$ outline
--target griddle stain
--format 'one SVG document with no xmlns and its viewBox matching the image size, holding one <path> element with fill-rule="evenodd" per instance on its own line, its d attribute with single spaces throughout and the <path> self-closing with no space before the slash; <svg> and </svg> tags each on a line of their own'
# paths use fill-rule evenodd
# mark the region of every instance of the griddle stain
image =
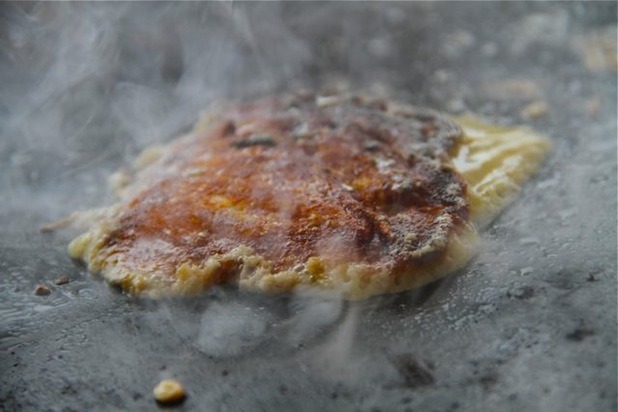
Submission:
<svg viewBox="0 0 618 412">
<path fill-rule="evenodd" d="M 425 365 L 413 356 L 409 354 L 397 356 L 392 362 L 402 378 L 406 387 L 411 388 L 415 388 L 433 385 L 435 384 L 435 379 L 433 373 L 431 372 L 430 365 Z"/>
<path fill-rule="evenodd" d="M 589 328 L 583 327 L 585 326 L 580 326 L 565 336 L 566 339 L 573 342 L 581 342 L 587 338 L 596 334 L 595 331 Z"/>
</svg>

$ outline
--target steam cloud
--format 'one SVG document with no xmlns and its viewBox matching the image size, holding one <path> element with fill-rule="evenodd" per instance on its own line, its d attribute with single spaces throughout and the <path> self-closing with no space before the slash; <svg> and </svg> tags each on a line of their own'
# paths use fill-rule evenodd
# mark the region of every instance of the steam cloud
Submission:
<svg viewBox="0 0 618 412">
<path fill-rule="evenodd" d="M 335 22 L 324 18 L 343 6 L 327 3 L 308 7 L 292 7 L 283 3 L 257 4 L 226 2 L 202 3 L 130 3 L 114 4 L 92 3 L 13 3 L 2 8 L 0 76 L 4 79 L 0 95 L 0 103 L 5 139 L 1 144 L 9 146 L 13 155 L 6 165 L 1 183 L 13 196 L 1 200 L 17 208 L 22 203 L 20 187 L 32 184 L 41 187 L 69 185 L 69 200 L 77 209 L 97 206 L 106 198 L 101 190 L 87 189 L 119 166 L 132 160 L 138 151 L 151 144 L 174 137 L 181 129 L 189 127 L 210 103 L 222 99 L 250 97 L 294 89 L 350 86 L 348 79 L 356 79 L 358 85 L 384 90 L 380 80 L 390 76 L 389 68 L 401 63 L 394 56 L 407 56 L 389 46 L 393 25 L 401 24 L 401 15 L 394 6 L 376 7 L 369 4 L 357 7 L 361 15 L 337 21 L 337 28 L 325 27 L 335 34 L 327 37 L 317 26 Z M 67 210 L 56 210 L 50 203 L 48 220 L 61 217 Z M 67 176 L 81 181 L 67 183 Z"/>
<path fill-rule="evenodd" d="M 137 152 L 147 146 L 174 137 L 180 129 L 191 125 L 200 111 L 219 99 L 249 97 L 278 91 L 329 86 L 364 89 L 421 104 L 454 101 L 460 109 L 475 93 L 471 83 L 457 72 L 480 63 L 492 63 L 495 54 L 506 53 L 508 64 L 518 65 L 519 73 L 535 75 L 533 63 L 520 62 L 520 54 L 540 41 L 550 44 L 561 37 L 568 16 L 561 14 L 506 24 L 506 33 L 488 23 L 488 32 L 458 32 L 455 27 L 443 40 L 431 27 L 441 27 L 438 13 L 428 4 L 417 4 L 411 13 L 422 12 L 422 18 L 406 19 L 396 3 L 355 4 L 355 14 L 348 16 L 340 4 L 320 3 L 307 7 L 292 7 L 284 3 L 55 3 L 11 3 L 0 9 L 0 156 L 0 210 L 17 210 L 34 214 L 35 225 L 66 216 L 72 210 L 96 207 L 111 200 L 103 181 L 118 167 L 133 160 Z M 343 303 L 292 299 L 286 321 L 272 329 L 266 313 L 247 308 L 248 303 L 222 300 L 208 305 L 194 322 L 178 322 L 189 315 L 170 304 L 170 324 L 206 355 L 231 356 L 263 346 L 274 334 L 281 333 L 290 348 L 312 340 L 334 323 L 343 326 L 308 355 L 308 361 L 336 379 L 355 370 L 349 363 L 359 311 L 346 311 Z M 559 266 L 577 266 L 577 262 L 550 260 L 543 266 L 539 244 L 548 244 L 550 252 L 557 239 L 581 237 L 579 226 L 558 226 L 557 232 L 526 241 L 537 222 L 526 217 L 518 230 L 508 228 L 514 243 L 520 233 L 526 236 L 514 250 L 523 250 L 520 255 L 505 252 L 502 226 L 495 224 L 494 242 L 482 263 L 488 265 L 485 289 L 466 290 L 466 283 L 458 281 L 457 296 L 447 296 L 445 288 L 436 292 L 446 307 L 426 307 L 411 324 L 421 332 L 439 327 L 459 329 L 474 323 L 479 314 L 460 313 L 460 309 L 480 305 L 491 312 L 512 278 L 507 271 L 535 259 L 540 271 L 558 270 Z M 538 187 L 558 188 L 567 182 L 578 189 L 568 193 L 588 193 L 585 172 L 567 169 L 567 173 L 547 176 Z M 587 208 L 586 200 L 595 196 L 579 196 L 566 202 L 545 193 L 547 201 L 558 199 L 566 214 Z M 612 140 L 597 141 L 593 155 L 583 152 L 584 164 L 594 164 L 600 156 L 616 146 Z M 496 40 L 511 33 L 535 33 L 514 43 L 513 50 L 501 51 Z M 444 54 L 452 60 L 436 65 L 436 43 L 443 41 Z M 544 217 L 541 201 L 531 209 L 515 208 L 510 213 L 515 217 L 536 209 Z M 546 32 L 552 17 L 562 19 L 555 32 Z M 158 328 L 162 314 L 158 312 L 150 322 Z M 615 124 L 596 134 L 613 135 Z M 501 78 L 504 68 L 498 67 L 495 72 L 483 71 Z M 419 26 L 400 30 L 412 20 Z M 406 76 L 392 76 L 405 67 Z M 335 12 L 340 18 L 323 18 Z M 416 91 L 422 97 L 409 98 Z"/>
<path fill-rule="evenodd" d="M 377 20 L 368 13 L 364 26 L 344 21 L 338 37 L 321 39 L 311 45 L 301 37 L 309 32 L 316 35 L 315 27 L 336 5 L 315 6 L 300 15 L 281 4 L 239 4 L 231 2 L 211 3 L 123 3 L 119 4 L 87 3 L 21 3 L 7 5 L 2 12 L 0 77 L 7 79 L 0 91 L 0 108 L 7 139 L 0 142 L 4 153 L 11 153 L 10 159 L 1 166 L 0 183 L 10 195 L 0 200 L 9 208 L 33 208 L 44 222 L 63 217 L 73 210 L 101 206 L 112 199 L 103 182 L 114 169 L 132 161 L 137 152 L 150 145 L 176 136 L 181 129 L 191 126 L 200 112 L 217 100 L 249 97 L 281 91 L 330 85 L 348 87 L 347 72 L 355 72 L 360 83 L 377 81 L 363 76 L 372 59 L 388 60 L 392 54 L 385 34 L 388 21 L 398 21 L 399 14 L 386 7 Z M 272 333 L 267 316 L 239 303 L 222 301 L 213 303 L 205 309 L 199 322 L 199 333 L 191 336 L 200 352 L 216 356 L 233 356 L 256 348 Z M 292 301 L 290 317 L 278 328 L 291 348 L 313 339 L 341 318 L 343 303 L 300 298 Z M 336 356 L 342 355 L 351 343 L 356 320 L 354 316 L 336 339 Z M 326 77 L 320 77 L 320 60 L 339 68 Z M 36 199 L 32 199 L 32 188 L 36 188 Z M 60 192 L 66 202 L 58 202 Z M 43 211 L 36 205 L 47 204 Z M 171 317 L 170 307 L 163 309 Z M 357 42 L 363 36 L 370 40 Z"/>
</svg>

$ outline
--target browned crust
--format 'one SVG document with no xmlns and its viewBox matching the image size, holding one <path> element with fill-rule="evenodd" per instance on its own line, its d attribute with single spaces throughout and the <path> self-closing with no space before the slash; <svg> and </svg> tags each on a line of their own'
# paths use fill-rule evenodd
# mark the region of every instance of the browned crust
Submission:
<svg viewBox="0 0 618 412">
<path fill-rule="evenodd" d="M 162 155 L 132 177 L 121 202 L 72 245 L 71 254 L 87 261 L 91 269 L 133 292 L 153 295 L 197 293 L 215 283 L 236 281 L 243 287 L 274 291 L 310 286 L 339 291 L 350 299 L 409 289 L 424 284 L 463 265 L 469 259 L 476 232 L 468 220 L 466 184 L 453 169 L 447 153 L 462 137 L 461 128 L 436 112 L 356 97 L 322 97 L 306 94 L 271 98 L 249 103 L 223 106 L 207 115 L 190 136 L 173 143 Z"/>
</svg>

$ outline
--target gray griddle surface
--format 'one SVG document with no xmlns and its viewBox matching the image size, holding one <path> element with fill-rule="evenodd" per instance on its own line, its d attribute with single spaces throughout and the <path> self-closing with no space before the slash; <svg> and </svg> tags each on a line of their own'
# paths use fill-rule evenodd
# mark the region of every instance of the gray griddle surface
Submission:
<svg viewBox="0 0 618 412">
<path fill-rule="evenodd" d="M 189 396 L 177 410 L 240 411 L 306 410 L 417 411 L 616 411 L 616 375 L 616 3 L 285 3 L 231 3 L 3 4 L 0 13 L 0 315 L 0 409 L 11 411 L 156 410 L 151 391 L 161 378 L 174 377 L 183 383 Z M 500 124 L 525 123 L 551 138 L 555 146 L 548 162 L 517 199 L 483 234 L 483 247 L 476 259 L 456 276 L 418 291 L 352 304 L 298 296 L 264 297 L 220 287 L 196 300 L 138 301 L 112 289 L 67 257 L 66 246 L 74 234 L 69 231 L 41 234 L 38 226 L 76 211 L 108 204 L 113 200 L 104 183 L 110 172 L 130 162 L 142 147 L 166 140 L 193 121 L 200 110 L 218 99 L 260 95 L 303 87 L 353 89 L 455 113 L 471 111 Z M 52 289 L 48 297 L 33 293 L 39 283 Z M 70 282 L 55 285 L 62 276 Z"/>
</svg>

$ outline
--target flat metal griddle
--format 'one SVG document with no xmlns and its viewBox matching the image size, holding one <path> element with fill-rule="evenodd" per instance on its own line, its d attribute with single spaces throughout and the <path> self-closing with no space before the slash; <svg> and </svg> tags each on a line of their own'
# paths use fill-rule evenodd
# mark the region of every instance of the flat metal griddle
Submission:
<svg viewBox="0 0 618 412">
<path fill-rule="evenodd" d="M 151 390 L 161 378 L 175 377 L 185 385 L 188 397 L 178 410 L 248 411 L 263 410 L 421 410 L 425 411 L 534 410 L 616 410 L 616 69 L 589 67 L 577 45 L 585 35 L 616 33 L 616 3 L 469 3 L 147 4 L 102 4 L 2 5 L 0 39 L 0 217 L 0 410 L 154 410 Z M 552 138 L 555 149 L 543 170 L 526 186 L 518 200 L 484 232 L 484 246 L 478 257 L 459 275 L 417 291 L 353 304 L 302 297 L 266 297 L 218 287 L 200 299 L 154 301 L 133 299 L 108 287 L 67 257 L 66 246 L 72 233 L 40 234 L 38 226 L 74 211 L 109 203 L 112 197 L 102 183 L 110 172 L 131 160 L 139 148 L 170 137 L 202 107 L 218 98 L 249 96 L 296 88 L 344 87 L 348 87 L 450 112 L 473 111 L 501 123 L 522 123 L 518 113 L 532 101 L 547 102 L 548 115 L 524 122 Z M 80 75 L 67 81 L 57 56 Z M 32 293 L 38 283 L 52 288 L 49 297 Z M 69 22 L 79 28 L 81 37 L 70 39 Z M 497 86 L 508 80 L 511 85 L 505 96 Z M 213 59 L 202 61 L 197 50 L 206 50 Z M 54 280 L 67 276 L 70 283 L 55 286 Z"/>
</svg>

